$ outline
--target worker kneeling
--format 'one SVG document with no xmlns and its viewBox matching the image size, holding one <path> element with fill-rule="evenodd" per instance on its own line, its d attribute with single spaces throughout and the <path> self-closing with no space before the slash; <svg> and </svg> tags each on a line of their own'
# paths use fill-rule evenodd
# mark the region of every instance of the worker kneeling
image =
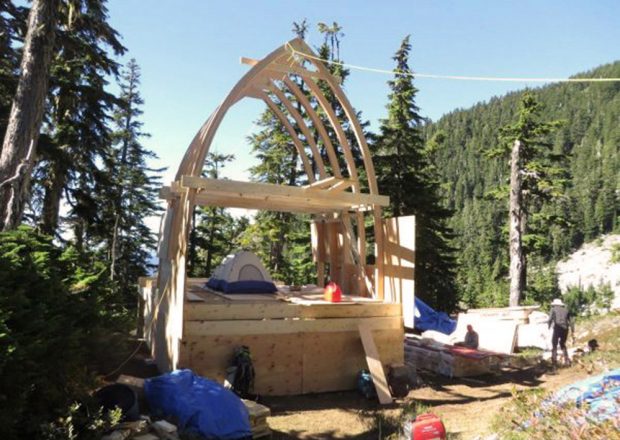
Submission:
<svg viewBox="0 0 620 440">
<path fill-rule="evenodd" d="M 479 338 L 478 333 L 474 330 L 472 325 L 467 325 L 467 332 L 465 338 L 463 342 L 458 342 L 454 345 L 468 348 L 477 349 L 479 344 Z"/>
</svg>

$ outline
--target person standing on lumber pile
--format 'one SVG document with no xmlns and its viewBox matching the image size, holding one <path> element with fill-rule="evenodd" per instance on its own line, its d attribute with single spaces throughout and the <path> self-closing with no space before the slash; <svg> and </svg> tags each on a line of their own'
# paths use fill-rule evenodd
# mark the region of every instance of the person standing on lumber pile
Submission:
<svg viewBox="0 0 620 440">
<path fill-rule="evenodd" d="M 465 338 L 463 342 L 458 342 L 454 345 L 468 348 L 477 349 L 479 344 L 479 338 L 478 333 L 474 330 L 471 324 L 467 326 L 467 332 Z"/>
<path fill-rule="evenodd" d="M 552 309 L 549 317 L 548 326 L 550 329 L 553 324 L 552 343 L 552 365 L 554 369 L 557 365 L 557 347 L 559 343 L 563 353 L 565 365 L 569 366 L 571 363 L 566 346 L 566 342 L 569 327 L 570 327 L 573 341 L 574 344 L 574 323 L 568 310 L 560 298 L 556 298 L 551 303 Z"/>
</svg>

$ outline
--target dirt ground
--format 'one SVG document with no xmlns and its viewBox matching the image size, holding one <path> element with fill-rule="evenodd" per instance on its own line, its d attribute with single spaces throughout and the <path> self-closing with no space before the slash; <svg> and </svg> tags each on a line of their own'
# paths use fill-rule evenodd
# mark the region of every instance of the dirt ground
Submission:
<svg viewBox="0 0 620 440">
<path fill-rule="evenodd" d="M 511 396 L 512 390 L 533 387 L 541 387 L 552 390 L 587 377 L 587 372 L 576 367 L 560 370 L 555 374 L 548 374 L 542 366 L 518 371 L 505 371 L 500 374 L 472 379 L 450 379 L 426 374 L 421 376 L 426 385 L 411 391 L 407 397 L 385 407 L 367 400 L 355 392 L 329 393 L 314 395 L 262 399 L 264 403 L 272 409 L 272 417 L 268 420 L 275 439 L 378 439 L 393 430 L 405 407 L 415 404 L 422 404 L 442 419 L 452 439 L 469 439 L 488 434 L 492 419 Z M 380 421 L 384 429 L 379 433 Z"/>
<path fill-rule="evenodd" d="M 274 439 L 383 439 L 395 432 L 401 424 L 404 410 L 420 404 L 441 418 L 449 434 L 448 439 L 471 440 L 490 434 L 492 420 L 509 400 L 514 390 L 537 387 L 552 391 L 593 374 L 592 368 L 577 361 L 573 367 L 560 369 L 552 374 L 543 363 L 526 369 L 506 369 L 497 374 L 473 378 L 451 379 L 423 372 L 419 373 L 422 385 L 391 405 L 382 406 L 375 402 L 367 400 L 355 391 L 284 397 L 265 397 L 258 400 L 272 409 L 272 415 L 268 420 Z M 577 339 L 583 343 L 592 337 L 598 337 L 602 352 L 619 354 L 610 361 L 615 364 L 620 361 L 620 353 L 618 349 L 618 330 L 620 326 L 620 313 L 600 319 L 593 319 L 577 327 Z M 107 379 L 114 381 L 119 373 L 142 377 L 149 377 L 159 374 L 149 358 L 148 352 L 143 346 L 139 353 L 123 366 L 122 370 Z"/>
<path fill-rule="evenodd" d="M 491 434 L 491 422 L 509 400 L 514 390 L 538 387 L 553 391 L 597 373 L 592 368 L 592 363 L 585 364 L 577 360 L 572 367 L 559 369 L 554 374 L 543 364 L 525 369 L 504 370 L 499 374 L 468 379 L 451 379 L 427 373 L 419 373 L 424 385 L 410 392 L 406 398 L 397 401 L 392 405 L 383 407 L 367 400 L 355 392 L 331 393 L 315 395 L 264 399 L 264 403 L 272 408 L 272 417 L 268 420 L 275 439 L 382 439 L 401 425 L 403 409 L 415 405 L 423 405 L 442 419 L 451 439 L 471 440 Z M 597 337 L 604 358 L 613 365 L 601 363 L 598 368 L 617 367 L 620 358 L 618 333 L 620 326 L 620 314 L 616 313 L 578 323 L 576 334 L 579 345 L 584 345 L 590 338 Z"/>
</svg>

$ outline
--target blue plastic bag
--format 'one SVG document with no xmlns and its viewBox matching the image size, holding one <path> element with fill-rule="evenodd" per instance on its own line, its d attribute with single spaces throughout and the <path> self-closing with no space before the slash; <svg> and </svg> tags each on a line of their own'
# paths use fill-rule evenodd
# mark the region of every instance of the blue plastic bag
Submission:
<svg viewBox="0 0 620 440">
<path fill-rule="evenodd" d="M 239 397 L 216 382 L 196 375 L 189 369 L 175 371 L 153 378 L 145 380 L 144 390 L 147 401 L 153 414 L 157 416 L 174 417 L 178 422 L 180 430 L 189 433 L 199 434 L 208 439 L 239 439 L 251 436 L 251 431 L 248 411 Z"/>
</svg>

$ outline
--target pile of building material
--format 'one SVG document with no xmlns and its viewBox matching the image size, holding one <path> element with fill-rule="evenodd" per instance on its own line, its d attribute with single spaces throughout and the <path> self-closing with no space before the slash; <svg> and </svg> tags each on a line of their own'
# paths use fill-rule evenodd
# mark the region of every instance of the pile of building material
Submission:
<svg viewBox="0 0 620 440">
<path fill-rule="evenodd" d="M 250 423 L 252 434 L 252 438 L 255 439 L 263 438 L 271 436 L 271 431 L 266 420 L 272 414 L 269 408 L 256 402 L 243 399 L 243 402 L 248 410 L 250 418 Z"/>
<path fill-rule="evenodd" d="M 410 366 L 435 372 L 450 377 L 462 377 L 480 375 L 494 371 L 506 357 L 501 355 L 512 355 L 517 347 L 533 347 L 550 350 L 551 333 L 548 327 L 548 315 L 539 311 L 540 306 L 523 306 L 502 308 L 472 309 L 458 315 L 456 330 L 449 335 L 430 330 L 423 332 L 421 336 L 407 335 L 405 339 L 405 360 Z M 478 350 L 472 350 L 461 347 L 455 347 L 454 344 L 464 341 L 468 325 L 472 326 L 479 336 Z"/>
<path fill-rule="evenodd" d="M 449 377 L 466 377 L 487 374 L 497 370 L 504 358 L 503 354 L 481 350 L 475 350 L 443 343 L 430 339 L 408 334 L 405 338 L 405 356 L 406 364 L 415 368 L 434 372 Z"/>
<path fill-rule="evenodd" d="M 479 349 L 506 354 L 513 354 L 516 347 L 533 347 L 550 350 L 551 333 L 547 324 L 549 316 L 545 313 L 538 311 L 539 306 L 523 306 L 517 307 L 478 309 L 472 309 L 458 315 L 456 330 L 451 335 L 446 335 L 433 331 L 427 331 L 421 334 L 425 338 L 431 339 L 446 344 L 454 344 L 464 340 L 468 324 L 479 334 Z"/>
</svg>

